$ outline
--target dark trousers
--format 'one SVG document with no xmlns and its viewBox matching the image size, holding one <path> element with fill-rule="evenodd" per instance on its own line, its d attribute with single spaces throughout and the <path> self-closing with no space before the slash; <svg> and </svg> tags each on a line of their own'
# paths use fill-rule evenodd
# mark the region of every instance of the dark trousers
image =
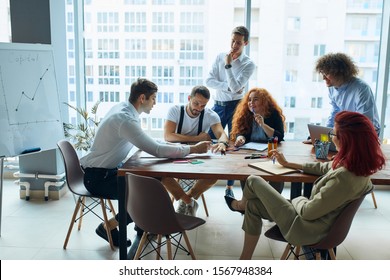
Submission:
<svg viewBox="0 0 390 280">
<path fill-rule="evenodd" d="M 228 136 L 230 139 L 230 134 L 232 127 L 232 119 L 236 108 L 240 100 L 233 100 L 235 101 L 221 102 L 216 101 L 216 102 L 212 109 L 219 115 L 221 122 L 222 127 L 225 129 L 226 125 L 228 126 L 228 130 L 229 134 Z M 209 134 L 212 140 L 213 139 L 217 139 L 210 128 Z M 234 182 L 234 180 L 228 180 L 227 183 L 228 186 L 233 186 Z M 219 105 L 216 103 L 222 104 L 224 105 Z"/>
<path fill-rule="evenodd" d="M 115 200 L 119 200 L 118 189 L 119 187 L 124 188 L 126 187 L 125 176 L 117 176 L 117 169 L 93 168 L 85 168 L 84 171 L 84 184 L 87 189 L 91 194 L 109 199 Z M 127 212 L 126 221 L 127 225 L 133 222 L 133 221 Z M 119 221 L 119 213 L 117 213 L 115 217 L 116 220 Z M 142 230 L 136 227 L 137 232 Z"/>
<path fill-rule="evenodd" d="M 311 183 L 304 183 L 303 190 L 303 195 L 302 192 L 302 183 L 300 182 L 293 182 L 291 183 L 290 196 L 290 200 L 299 196 L 303 196 L 302 195 L 308 198 L 310 197 L 313 186 L 313 184 Z"/>
</svg>

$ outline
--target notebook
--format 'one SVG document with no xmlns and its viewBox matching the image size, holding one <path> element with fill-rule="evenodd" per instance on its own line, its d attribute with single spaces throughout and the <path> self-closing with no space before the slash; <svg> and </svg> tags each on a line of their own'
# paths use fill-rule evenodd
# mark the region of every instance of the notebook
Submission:
<svg viewBox="0 0 390 280">
<path fill-rule="evenodd" d="M 308 128 L 311 140 L 313 145 L 314 145 L 314 141 L 317 139 L 321 139 L 321 134 L 325 134 L 328 135 L 328 132 L 332 130 L 332 128 L 328 127 L 311 124 L 308 124 Z M 336 152 L 337 152 L 336 148 L 333 142 L 331 142 L 329 149 L 329 151 Z"/>
<path fill-rule="evenodd" d="M 283 166 L 277 162 L 273 163 L 273 161 L 269 160 L 271 161 L 263 161 L 252 163 L 250 163 L 247 165 L 253 168 L 268 172 L 269 173 L 276 175 L 279 175 L 289 173 L 297 172 L 297 170 L 296 169 L 288 168 Z"/>
</svg>

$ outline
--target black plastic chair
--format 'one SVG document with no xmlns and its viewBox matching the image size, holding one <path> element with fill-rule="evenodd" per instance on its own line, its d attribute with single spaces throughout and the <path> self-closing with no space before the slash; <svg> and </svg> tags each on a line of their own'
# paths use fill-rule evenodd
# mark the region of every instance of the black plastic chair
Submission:
<svg viewBox="0 0 390 280">
<path fill-rule="evenodd" d="M 321 251 L 327 251 L 331 259 L 335 261 L 336 257 L 334 249 L 344 241 L 348 233 L 352 223 L 354 217 L 362 202 L 367 194 L 367 193 L 359 198 L 349 203 L 343 210 L 337 218 L 333 225 L 331 226 L 330 230 L 324 239 L 319 242 L 315 244 L 309 245 L 305 245 L 305 247 L 309 248 L 317 260 L 321 259 Z M 292 244 L 287 241 L 283 236 L 278 226 L 275 225 L 265 232 L 265 236 L 271 239 L 288 243 L 281 257 L 281 260 L 287 260 L 292 255 L 294 255 L 294 259 L 300 259 L 298 258 L 307 254 L 307 253 L 300 254 L 301 246 Z"/>
<path fill-rule="evenodd" d="M 137 226 L 143 229 L 144 231 L 135 255 L 133 259 L 141 259 L 151 253 L 156 252 L 156 259 L 163 259 L 160 249 L 167 244 L 167 249 L 168 259 L 174 260 L 179 249 L 191 255 L 192 259 L 196 259 L 195 255 L 188 237 L 186 231 L 196 228 L 205 223 L 204 219 L 181 214 L 175 212 L 168 193 L 165 188 L 159 180 L 149 177 L 126 173 L 127 192 L 126 199 L 127 211 Z M 187 249 L 181 244 L 182 237 L 184 237 Z M 157 234 L 157 241 L 150 237 Z M 172 244 L 175 248 L 175 252 L 172 255 Z M 166 238 L 162 243 L 162 237 Z"/>
<path fill-rule="evenodd" d="M 68 230 L 64 243 L 63 248 L 66 249 L 74 223 L 79 222 L 78 229 L 79 231 L 81 229 L 82 219 L 87 213 L 93 213 L 105 223 L 107 229 L 109 229 L 105 200 L 106 200 L 110 210 L 115 217 L 115 210 L 110 200 L 106 198 L 92 195 L 85 187 L 83 181 L 84 173 L 80 165 L 79 159 L 75 150 L 69 142 L 65 140 L 60 140 L 57 144 L 62 155 L 64 163 L 67 183 L 69 190 L 78 197 Z M 101 205 L 103 215 L 103 219 L 94 211 L 94 207 Z M 111 249 L 114 250 L 114 247 L 110 230 L 107 230 L 107 234 Z M 92 201 L 88 204 L 86 198 L 90 198 Z M 78 218 L 76 217 L 80 209 L 80 214 Z"/>
</svg>

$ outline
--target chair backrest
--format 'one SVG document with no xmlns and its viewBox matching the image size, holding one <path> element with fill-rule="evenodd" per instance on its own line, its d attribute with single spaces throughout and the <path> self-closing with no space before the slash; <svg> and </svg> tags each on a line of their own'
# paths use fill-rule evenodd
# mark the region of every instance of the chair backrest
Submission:
<svg viewBox="0 0 390 280">
<path fill-rule="evenodd" d="M 137 226 L 148 232 L 165 235 L 182 231 L 182 228 L 177 219 L 176 214 L 169 196 L 165 188 L 159 180 L 149 177 L 142 176 L 130 173 L 126 173 L 127 193 L 127 211 Z"/>
<path fill-rule="evenodd" d="M 57 143 L 57 147 L 58 146 L 63 158 L 65 169 L 67 184 L 70 191 L 78 195 L 90 196 L 90 194 L 85 187 L 83 181 L 84 177 L 84 173 L 80 165 L 79 159 L 75 150 L 71 144 L 67 140 L 62 140 Z"/>
<path fill-rule="evenodd" d="M 361 196 L 360 198 L 356 199 L 348 204 L 342 211 L 333 224 L 330 230 L 325 238 L 319 242 L 310 246 L 310 247 L 318 249 L 328 249 L 336 247 L 342 243 L 345 239 L 348 233 L 355 215 L 366 195 L 372 191 L 369 191 Z"/>
</svg>

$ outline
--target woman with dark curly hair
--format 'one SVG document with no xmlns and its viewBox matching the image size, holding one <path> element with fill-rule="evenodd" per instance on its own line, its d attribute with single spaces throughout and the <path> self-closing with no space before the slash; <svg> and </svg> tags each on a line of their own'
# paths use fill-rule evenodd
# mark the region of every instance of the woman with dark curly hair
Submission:
<svg viewBox="0 0 390 280">
<path fill-rule="evenodd" d="M 302 164 L 288 162 L 282 153 L 273 149 L 273 155 L 282 166 L 303 170 L 304 173 L 322 176 L 315 181 L 310 198 L 300 196 L 290 201 L 286 199 L 278 193 L 265 181 L 260 177 L 252 175 L 247 179 L 242 200 L 230 200 L 230 206 L 232 210 L 245 213 L 242 228 L 245 232 L 244 243 L 240 259 L 250 259 L 257 245 L 262 229 L 262 219 L 267 219 L 275 222 L 286 240 L 293 244 L 303 245 L 315 244 L 323 239 L 338 216 L 349 203 L 365 194 L 374 188 L 369 176 L 382 169 L 386 161 L 381 149 L 378 137 L 371 121 L 365 116 L 357 112 L 342 111 L 335 115 L 335 125 L 330 135 L 338 151 L 333 161 L 327 162 L 313 162 Z"/>
<path fill-rule="evenodd" d="M 243 145 L 247 142 L 262 142 L 266 143 L 270 137 L 277 137 L 279 142 L 284 140 L 285 118 L 281 109 L 275 100 L 267 90 L 263 88 L 253 88 L 242 98 L 235 111 L 232 122 L 232 130 L 230 134 L 231 141 L 233 141 L 235 146 L 239 147 Z M 284 186 L 284 182 L 272 182 L 271 185 L 281 193 Z M 232 190 L 227 192 L 225 198 L 228 197 L 234 198 L 234 194 Z M 242 187 L 245 182 L 241 182 Z"/>
</svg>

